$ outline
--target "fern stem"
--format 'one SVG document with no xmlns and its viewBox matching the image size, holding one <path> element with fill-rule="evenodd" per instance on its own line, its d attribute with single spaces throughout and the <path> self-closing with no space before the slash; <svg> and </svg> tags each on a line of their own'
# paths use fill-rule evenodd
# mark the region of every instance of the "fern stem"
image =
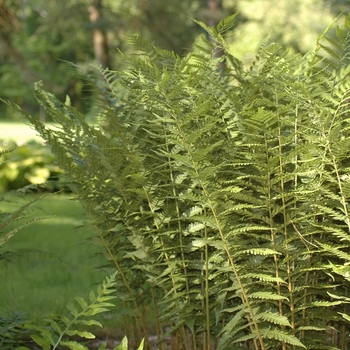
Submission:
<svg viewBox="0 0 350 350">
<path fill-rule="evenodd" d="M 348 337 L 349 339 L 349 334 L 347 331 L 346 326 L 344 322 L 342 322 L 341 331 L 341 342 L 340 340 L 341 345 L 341 349 L 346 349 L 346 344 Z M 343 305 L 343 312 L 344 314 L 348 314 L 347 311 L 347 305 L 345 302 Z M 347 285 L 345 288 L 345 294 L 347 297 L 349 292 L 349 288 Z"/>
<path fill-rule="evenodd" d="M 142 187 L 144 192 L 146 196 L 149 207 L 153 215 L 154 221 L 154 225 L 159 232 L 160 228 L 160 224 L 156 218 L 156 214 L 152 204 L 151 199 L 147 190 L 144 185 Z M 175 280 L 173 275 L 173 271 L 171 268 L 171 276 L 172 282 L 174 289 L 174 293 L 177 294 L 177 290 L 175 288 Z M 187 337 L 183 335 L 183 344 L 185 345 L 185 349 L 188 350 Z M 171 261 L 167 252 L 164 253 L 164 254 L 166 258 L 167 261 Z M 186 332 L 183 328 L 183 326 L 181 326 L 182 330 L 181 335 L 185 334 L 186 336 Z M 183 248 L 181 248 L 182 250 L 182 255 L 183 259 L 182 260 L 183 264 L 185 264 L 185 262 L 183 254 Z M 165 247 L 165 245 L 161 238 L 162 243 L 162 247 Z M 180 230 L 180 241 L 182 237 Z M 189 289 L 187 289 L 188 295 L 189 293 Z M 182 243 L 180 247 L 183 247 Z M 189 286 L 186 283 L 187 287 Z M 187 279 L 186 277 L 186 281 L 187 283 Z"/>
<path fill-rule="evenodd" d="M 199 181 L 199 184 L 202 190 L 207 203 L 210 210 L 213 215 L 222 243 L 223 242 L 225 251 L 234 274 L 238 284 L 242 293 L 242 300 L 247 307 L 249 311 L 249 321 L 253 323 L 261 350 L 265 350 L 264 340 L 260 332 L 260 329 L 256 319 L 255 319 L 253 310 L 241 279 L 237 268 L 233 258 L 230 252 L 229 244 L 226 238 L 220 221 L 219 216 L 211 199 L 207 188 L 200 175 L 197 166 L 197 164 L 194 160 L 190 144 L 182 130 L 175 113 L 173 113 L 173 117 L 177 124 L 179 135 L 182 139 L 186 148 L 187 153 L 191 162 L 191 168 L 195 171 L 196 177 Z M 169 109 L 171 109 L 171 105 L 169 105 Z"/>
<path fill-rule="evenodd" d="M 278 155 L 279 160 L 278 167 L 280 182 L 280 193 L 282 204 L 283 225 L 284 243 L 285 251 L 285 255 L 287 277 L 288 283 L 289 301 L 289 305 L 291 317 L 291 325 L 293 334 L 295 334 L 296 325 L 295 320 L 294 309 L 295 311 L 293 288 L 292 268 L 291 264 L 294 262 L 291 258 L 289 250 L 288 219 L 287 213 L 286 192 L 285 185 L 284 181 L 285 177 L 283 166 L 283 155 L 282 134 L 281 117 L 279 107 L 279 101 L 278 86 L 276 80 L 273 85 L 275 110 L 278 126 L 277 125 Z M 276 79 L 276 74 L 274 71 L 274 79 Z M 285 344 L 283 341 L 283 347 Z M 295 346 L 292 347 L 295 349 Z"/>
<path fill-rule="evenodd" d="M 152 296 L 152 301 L 154 306 L 155 316 L 156 327 L 157 335 L 158 340 L 163 338 L 163 330 L 159 317 L 159 311 L 158 307 L 157 298 L 156 298 L 154 289 L 152 286 L 151 290 Z M 165 350 L 165 345 L 163 340 L 162 342 L 158 343 L 159 349 L 160 350 Z"/>
<path fill-rule="evenodd" d="M 171 159 L 168 157 L 167 159 L 168 161 L 170 180 L 172 187 L 172 193 L 175 199 L 175 204 L 176 218 L 179 232 L 179 236 L 181 251 L 181 255 L 183 270 L 186 277 L 185 279 L 186 285 L 186 292 L 189 294 L 190 289 L 189 286 L 187 267 L 186 266 L 185 253 L 182 247 L 184 247 L 183 236 L 181 222 L 180 217 L 181 217 L 178 200 L 178 194 L 177 194 L 175 186 L 174 187 L 175 181 L 173 171 L 171 163 Z M 168 153 L 170 152 L 168 143 L 166 143 L 166 149 Z"/>
<path fill-rule="evenodd" d="M 266 173 L 267 179 L 267 186 L 268 190 L 267 195 L 267 204 L 269 219 L 269 223 L 271 235 L 271 241 L 274 251 L 276 247 L 276 241 L 275 233 L 276 231 L 273 218 L 272 210 L 272 206 L 273 200 L 271 192 L 272 188 L 271 178 L 272 174 L 270 167 L 271 167 L 269 159 L 269 147 L 266 133 L 264 133 L 265 147 L 266 154 L 267 174 Z M 279 271 L 280 268 L 279 265 L 279 259 L 276 253 L 273 255 L 275 270 L 275 275 L 278 280 L 280 276 Z M 283 305 L 283 300 L 278 300 L 278 307 L 280 316 L 284 316 Z M 281 284 L 277 279 L 277 289 L 278 295 L 282 296 L 282 291 Z M 282 350 L 287 350 L 286 344 L 282 341 Z M 285 328 L 285 326 L 282 326 L 283 331 Z"/>
<path fill-rule="evenodd" d="M 209 255 L 208 251 L 209 247 L 208 244 L 205 244 L 205 256 L 204 260 L 205 264 L 205 298 L 206 320 L 206 334 L 205 349 L 210 350 L 210 335 L 211 331 L 210 326 L 210 314 L 209 293 Z M 207 226 L 206 224 L 204 228 L 205 235 L 204 236 L 206 242 L 208 239 L 208 231 Z"/>
<path fill-rule="evenodd" d="M 140 320 L 144 335 L 145 335 L 145 348 L 147 349 L 151 349 L 151 348 L 148 337 L 146 336 L 147 334 L 147 330 L 143 321 L 142 313 L 140 310 L 139 305 L 135 298 L 134 294 L 126 278 L 123 270 L 120 266 L 104 237 L 100 232 L 99 228 L 95 225 L 95 229 L 99 234 L 99 236 L 110 258 L 113 262 L 118 272 L 122 279 L 124 285 L 127 289 L 128 293 L 130 296 L 132 300 L 134 306 L 137 312 L 138 318 Z M 142 338 L 141 333 L 139 322 L 135 322 L 136 326 L 137 334 L 137 342 L 141 342 Z"/>
<path fill-rule="evenodd" d="M 337 164 L 336 158 L 333 154 L 332 159 L 334 168 L 336 173 L 339 189 L 339 193 L 341 197 L 341 202 L 345 216 L 345 220 L 347 225 L 348 231 L 349 234 L 350 232 L 350 218 L 347 205 L 346 203 L 347 199 L 345 198 L 342 184 L 340 176 L 339 171 Z"/>
</svg>

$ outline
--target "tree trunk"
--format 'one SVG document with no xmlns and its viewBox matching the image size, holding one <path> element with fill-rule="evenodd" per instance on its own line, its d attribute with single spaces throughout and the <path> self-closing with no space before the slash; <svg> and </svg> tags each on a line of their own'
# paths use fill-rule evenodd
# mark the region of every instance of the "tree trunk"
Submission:
<svg viewBox="0 0 350 350">
<path fill-rule="evenodd" d="M 222 6 L 222 0 L 208 0 L 209 17 L 209 21 L 208 25 L 210 26 L 214 26 L 218 24 L 218 22 L 223 18 L 220 18 L 223 7 Z"/>
<path fill-rule="evenodd" d="M 102 0 L 92 0 L 89 9 L 89 13 L 90 21 L 93 26 L 93 40 L 95 56 L 99 64 L 104 68 L 111 68 L 110 60 L 109 55 L 109 50 L 107 36 L 101 25 L 102 15 Z"/>
<path fill-rule="evenodd" d="M 208 7 L 209 11 L 208 26 L 213 27 L 211 26 L 215 26 L 224 18 L 221 18 L 222 16 L 223 11 L 222 0 L 208 0 Z M 210 36 L 209 40 L 214 44 L 215 48 L 215 54 L 214 52 L 215 57 L 219 58 L 223 56 L 224 52 L 222 48 L 217 46 L 217 44 L 214 38 Z M 225 61 L 221 61 L 218 67 L 219 72 L 220 71 L 224 71 L 226 65 Z"/>
<path fill-rule="evenodd" d="M 28 66 L 26 58 L 23 55 L 13 44 L 12 38 L 13 34 L 20 30 L 20 22 L 15 13 L 5 2 L 5 0 L 0 0 L 0 43 L 3 55 L 10 58 L 15 65 L 17 66 L 21 77 L 24 82 L 32 86 L 34 82 L 39 80 L 43 80 L 43 77 L 37 72 Z"/>
</svg>

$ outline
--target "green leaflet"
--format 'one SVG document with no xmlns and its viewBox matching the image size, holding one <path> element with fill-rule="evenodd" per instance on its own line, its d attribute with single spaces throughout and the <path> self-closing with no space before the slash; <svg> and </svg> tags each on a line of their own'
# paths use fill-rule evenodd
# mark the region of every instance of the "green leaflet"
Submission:
<svg viewBox="0 0 350 350">
<path fill-rule="evenodd" d="M 262 332 L 266 333 L 264 335 L 269 339 L 276 339 L 282 342 L 306 349 L 306 346 L 301 343 L 296 337 L 285 332 L 284 332 L 277 330 L 271 329 L 269 329 Z"/>
<path fill-rule="evenodd" d="M 262 313 L 255 315 L 256 319 L 263 319 L 264 321 L 268 321 L 269 323 L 276 324 L 282 326 L 286 326 L 291 327 L 291 325 L 287 318 L 288 317 L 277 315 L 279 314 L 268 312 L 262 312 Z"/>
<path fill-rule="evenodd" d="M 124 337 L 121 342 L 120 345 L 117 346 L 112 349 L 114 350 L 128 350 L 128 341 L 127 337 Z M 144 340 L 142 340 L 137 350 L 143 350 L 144 346 Z"/>
<path fill-rule="evenodd" d="M 75 341 L 63 341 L 62 340 L 61 345 L 67 347 L 68 349 L 75 350 L 85 350 L 89 349 L 85 346 Z"/>
<path fill-rule="evenodd" d="M 251 298 L 255 298 L 265 300 L 281 300 L 285 299 L 288 300 L 286 297 L 276 294 L 268 292 L 264 292 L 263 291 L 259 292 L 252 293 L 248 296 Z"/>
</svg>

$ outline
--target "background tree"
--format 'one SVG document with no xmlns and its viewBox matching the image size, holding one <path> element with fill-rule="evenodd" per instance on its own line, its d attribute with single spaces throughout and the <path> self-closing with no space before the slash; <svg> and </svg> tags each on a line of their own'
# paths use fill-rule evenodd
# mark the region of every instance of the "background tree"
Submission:
<svg viewBox="0 0 350 350">
<path fill-rule="evenodd" d="M 119 70 L 122 63 L 118 50 L 130 54 L 129 35 L 140 35 L 160 47 L 183 55 L 189 51 L 198 36 L 205 33 L 192 19 L 198 19 L 211 26 L 226 16 L 237 12 L 235 34 L 229 41 L 233 54 L 247 64 L 251 62 L 261 42 L 270 36 L 278 43 L 292 48 L 294 52 L 306 52 L 311 49 L 319 33 L 325 29 L 331 20 L 342 11 L 346 12 L 350 11 L 350 0 L 296 0 L 292 2 L 287 0 L 151 0 L 132 0 L 128 1 L 116 0 L 74 0 L 62 2 L 50 2 L 43 0 L 0 0 L 0 97 L 9 99 L 32 113 L 37 113 L 38 109 L 33 93 L 33 82 L 42 80 L 46 88 L 62 99 L 69 95 L 73 106 L 84 110 L 90 92 L 84 88 L 84 82 L 80 77 L 74 76 L 65 61 L 72 62 L 85 69 L 97 64 Z M 4 105 L 0 105 L 0 119 L 14 118 Z"/>
<path fill-rule="evenodd" d="M 102 13 L 102 0 L 92 0 L 89 8 L 89 12 L 90 20 L 93 26 L 93 38 L 94 50 L 96 58 L 98 62 L 103 68 L 107 68 L 111 69 L 111 66 L 109 54 L 109 47 L 107 35 L 104 29 Z"/>
<path fill-rule="evenodd" d="M 21 1 L 17 0 L 12 1 L 3 0 L 3 9 L 8 9 L 12 16 L 11 23 L 17 23 L 17 30 L 10 32 L 10 28 L 2 34 L 0 45 L 7 48 L 0 57 L 0 86 L 1 96 L 8 98 L 24 107 L 31 112 L 36 112 L 35 101 L 33 94 L 33 82 L 41 80 L 61 97 L 68 93 L 77 106 L 81 103 L 82 91 L 81 82 L 75 81 L 64 60 L 70 61 L 80 64 L 91 61 L 93 57 L 93 48 L 85 33 L 88 29 L 88 14 L 86 5 L 78 1 L 62 4 L 57 2 L 51 3 L 40 0 Z M 1 114 L 6 116 L 6 111 L 2 110 Z M 2 14 L 6 15 L 3 10 Z"/>
</svg>

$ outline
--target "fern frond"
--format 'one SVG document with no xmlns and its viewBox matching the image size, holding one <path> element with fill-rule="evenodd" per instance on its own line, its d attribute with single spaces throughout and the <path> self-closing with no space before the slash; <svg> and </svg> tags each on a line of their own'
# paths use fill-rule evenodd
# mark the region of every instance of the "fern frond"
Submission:
<svg viewBox="0 0 350 350">
<path fill-rule="evenodd" d="M 34 323 L 27 323 L 25 327 L 40 334 L 33 333 L 31 336 L 35 343 L 43 347 L 43 349 L 56 349 L 60 346 L 65 346 L 71 349 L 88 349 L 81 344 L 71 340 L 64 340 L 65 337 L 69 337 L 77 335 L 84 338 L 89 339 L 95 338 L 95 335 L 90 332 L 78 329 L 79 324 L 91 326 L 92 325 L 102 326 L 99 322 L 92 320 L 91 317 L 97 314 L 108 310 L 114 304 L 107 302 L 115 297 L 110 295 L 111 294 L 115 285 L 115 278 L 116 274 L 113 274 L 104 281 L 97 289 L 97 295 L 93 292 L 90 293 L 90 303 L 85 302 L 82 298 L 78 297 L 76 299 L 79 306 L 76 306 L 72 303 L 68 303 L 67 307 L 72 317 L 63 315 L 58 318 L 54 317 L 49 317 L 44 319 L 50 327 L 38 325 Z"/>
</svg>

